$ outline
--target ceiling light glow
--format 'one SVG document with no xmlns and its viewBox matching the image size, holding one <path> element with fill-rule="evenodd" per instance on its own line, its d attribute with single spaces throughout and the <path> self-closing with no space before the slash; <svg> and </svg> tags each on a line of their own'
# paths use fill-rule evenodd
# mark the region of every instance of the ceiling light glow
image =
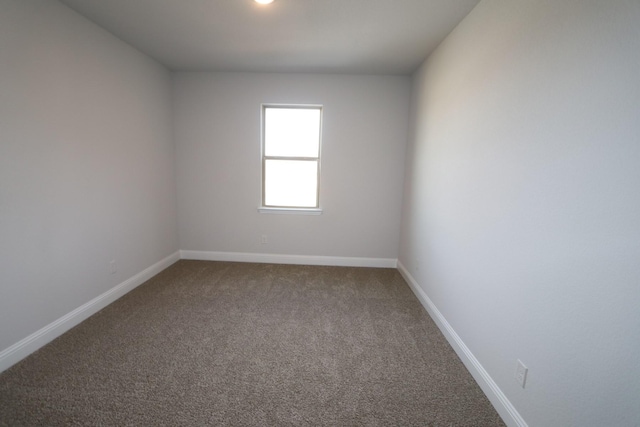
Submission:
<svg viewBox="0 0 640 427">
<path fill-rule="evenodd" d="M 272 3 L 275 0 L 254 0 L 255 2 L 260 4 L 264 4 L 264 5 Z"/>
</svg>

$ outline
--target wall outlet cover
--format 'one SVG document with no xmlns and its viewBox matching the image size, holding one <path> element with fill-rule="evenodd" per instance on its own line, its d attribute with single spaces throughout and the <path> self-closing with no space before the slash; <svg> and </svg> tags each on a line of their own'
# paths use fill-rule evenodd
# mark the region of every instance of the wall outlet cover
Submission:
<svg viewBox="0 0 640 427">
<path fill-rule="evenodd" d="M 527 377 L 528 369 L 523 363 L 523 362 L 518 359 L 517 362 L 517 367 L 515 376 L 516 380 L 521 386 L 523 388 L 525 388 L 526 381 Z"/>
</svg>

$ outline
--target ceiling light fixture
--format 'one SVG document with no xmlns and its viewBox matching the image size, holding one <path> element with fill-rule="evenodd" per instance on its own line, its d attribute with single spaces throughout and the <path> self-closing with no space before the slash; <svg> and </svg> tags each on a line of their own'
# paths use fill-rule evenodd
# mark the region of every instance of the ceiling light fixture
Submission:
<svg viewBox="0 0 640 427">
<path fill-rule="evenodd" d="M 265 5 L 268 4 L 272 3 L 275 0 L 253 0 L 257 3 Z"/>
</svg>

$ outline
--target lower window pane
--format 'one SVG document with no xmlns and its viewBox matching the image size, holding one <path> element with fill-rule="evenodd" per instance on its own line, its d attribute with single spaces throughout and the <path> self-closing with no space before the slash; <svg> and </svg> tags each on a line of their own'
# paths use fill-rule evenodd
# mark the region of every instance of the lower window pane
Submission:
<svg viewBox="0 0 640 427">
<path fill-rule="evenodd" d="M 312 161 L 292 160 L 265 160 L 265 206 L 300 207 L 317 207 L 317 188 L 318 166 L 317 160 Z"/>
</svg>

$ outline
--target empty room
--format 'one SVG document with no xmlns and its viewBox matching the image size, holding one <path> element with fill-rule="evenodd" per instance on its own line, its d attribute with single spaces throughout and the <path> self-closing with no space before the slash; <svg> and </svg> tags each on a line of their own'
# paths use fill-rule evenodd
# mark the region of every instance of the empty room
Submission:
<svg viewBox="0 0 640 427">
<path fill-rule="evenodd" d="M 640 427 L 640 0 L 0 0 L 0 425 L 455 426 Z"/>
</svg>

